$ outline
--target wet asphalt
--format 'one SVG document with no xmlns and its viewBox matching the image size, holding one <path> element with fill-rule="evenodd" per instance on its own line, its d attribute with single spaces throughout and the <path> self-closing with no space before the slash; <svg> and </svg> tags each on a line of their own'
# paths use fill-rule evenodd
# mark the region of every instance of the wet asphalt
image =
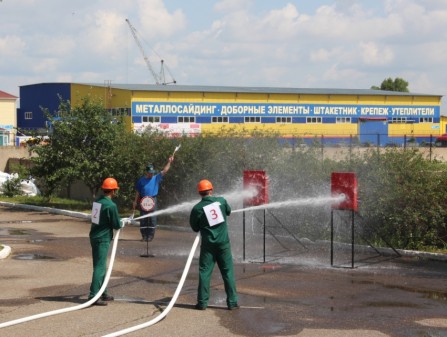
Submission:
<svg viewBox="0 0 447 337">
<path fill-rule="evenodd" d="M 127 336 L 295 336 L 306 337 L 329 336 L 387 336 L 412 337 L 447 336 L 447 261 L 420 256 L 378 255 L 375 250 L 358 251 L 355 256 L 355 268 L 350 268 L 350 249 L 341 254 L 338 246 L 334 264 L 331 268 L 327 244 L 318 245 L 290 243 L 274 249 L 274 242 L 267 241 L 268 250 L 264 261 L 259 237 L 247 238 L 249 248 L 243 261 L 239 228 L 232 231 L 232 243 L 236 261 L 235 270 L 241 308 L 235 311 L 227 311 L 222 280 L 216 267 L 213 275 L 210 306 L 206 311 L 194 310 L 197 282 L 197 252 L 177 302 L 167 316 L 155 325 L 127 334 Z M 11 247 L 11 254 L 0 261 L 0 323 L 44 312 L 77 305 L 86 302 L 92 270 L 88 233 L 90 224 L 86 220 L 43 212 L 0 206 L 0 243 Z M 0 336 L 101 336 L 152 320 L 165 309 L 178 284 L 195 236 L 185 225 L 182 231 L 168 224 L 158 227 L 154 241 L 148 244 L 141 242 L 138 226 L 128 226 L 121 231 L 116 258 L 108 291 L 116 300 L 105 307 L 95 306 L 76 311 L 39 319 L 0 329 Z"/>
</svg>

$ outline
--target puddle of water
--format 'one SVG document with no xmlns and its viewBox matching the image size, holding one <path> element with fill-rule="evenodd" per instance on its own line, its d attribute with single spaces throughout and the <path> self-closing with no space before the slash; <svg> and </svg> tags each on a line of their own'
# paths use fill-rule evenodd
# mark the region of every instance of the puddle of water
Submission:
<svg viewBox="0 0 447 337">
<path fill-rule="evenodd" d="M 10 229 L 9 231 L 9 235 L 30 235 L 30 233 L 24 230 L 16 229 Z"/>
<path fill-rule="evenodd" d="M 375 302 L 366 302 L 366 305 L 369 307 L 382 307 L 395 308 L 400 307 L 413 308 L 417 308 L 422 306 L 415 304 L 411 303 L 407 303 L 395 301 L 377 301 Z"/>
<path fill-rule="evenodd" d="M 442 300 L 446 301 L 447 299 L 447 292 L 443 291 L 439 291 L 422 289 L 413 287 L 411 287 L 404 285 L 398 285 L 382 284 L 378 282 L 366 280 L 352 280 L 352 284 L 375 284 L 383 286 L 384 288 L 391 289 L 396 289 L 413 293 L 417 293 L 422 294 L 423 297 L 427 299 Z"/>
<path fill-rule="evenodd" d="M 32 223 L 32 221 L 28 220 L 9 220 L 5 221 L 0 221 L 0 224 L 4 224 L 17 223 Z"/>
<path fill-rule="evenodd" d="M 259 268 L 263 270 L 274 270 L 279 269 L 282 267 L 278 265 L 271 265 L 267 264 L 265 265 L 261 265 Z"/>
<path fill-rule="evenodd" d="M 385 288 L 394 289 L 398 289 L 409 292 L 422 294 L 424 298 L 428 299 L 441 300 L 447 300 L 447 293 L 442 291 L 435 291 L 422 289 L 414 288 L 406 286 L 392 285 L 384 285 Z"/>
<path fill-rule="evenodd" d="M 432 292 L 428 291 L 423 293 L 423 297 L 427 299 L 442 300 L 446 301 L 447 299 L 447 293 L 439 292 Z"/>
<path fill-rule="evenodd" d="M 14 257 L 14 259 L 21 260 L 47 260 L 54 259 L 54 257 L 37 254 L 22 254 Z"/>
</svg>

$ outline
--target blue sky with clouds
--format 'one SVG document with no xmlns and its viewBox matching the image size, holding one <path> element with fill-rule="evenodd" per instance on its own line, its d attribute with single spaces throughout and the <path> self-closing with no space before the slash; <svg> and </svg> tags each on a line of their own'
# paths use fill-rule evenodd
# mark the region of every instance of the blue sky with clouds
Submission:
<svg viewBox="0 0 447 337">
<path fill-rule="evenodd" d="M 154 79 L 149 71 L 125 21 L 127 17 L 136 30 L 154 71 L 159 72 L 162 58 L 178 84 L 314 88 L 338 88 L 367 89 L 382 82 L 387 77 L 401 77 L 409 82 L 410 92 L 447 95 L 447 68 L 445 64 L 447 49 L 447 0 L 332 0 L 206 0 L 95 0 L 1 0 L 0 5 L 0 90 L 19 96 L 20 85 L 45 82 L 154 83 Z"/>
</svg>

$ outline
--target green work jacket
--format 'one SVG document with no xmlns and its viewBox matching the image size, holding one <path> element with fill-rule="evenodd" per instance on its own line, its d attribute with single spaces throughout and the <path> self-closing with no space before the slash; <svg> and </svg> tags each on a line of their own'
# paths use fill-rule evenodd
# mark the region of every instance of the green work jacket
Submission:
<svg viewBox="0 0 447 337">
<path fill-rule="evenodd" d="M 90 234 L 89 232 L 90 239 L 101 240 L 112 240 L 113 236 L 113 229 L 121 229 L 121 222 L 117 207 L 115 203 L 109 197 L 103 196 L 98 198 L 95 202 L 100 204 L 99 219 L 98 224 L 92 222 L 91 225 Z M 95 207 L 94 207 L 92 212 L 94 212 Z M 92 218 L 94 215 L 92 213 Z"/>
<path fill-rule="evenodd" d="M 202 244 L 206 244 L 225 243 L 229 242 L 226 218 L 231 214 L 231 208 L 225 199 L 222 197 L 204 196 L 202 200 L 193 207 L 190 216 L 190 225 L 194 232 L 200 231 L 202 239 Z M 206 215 L 203 208 L 215 202 L 219 202 L 224 220 L 222 223 L 211 227 L 208 222 Z"/>
</svg>

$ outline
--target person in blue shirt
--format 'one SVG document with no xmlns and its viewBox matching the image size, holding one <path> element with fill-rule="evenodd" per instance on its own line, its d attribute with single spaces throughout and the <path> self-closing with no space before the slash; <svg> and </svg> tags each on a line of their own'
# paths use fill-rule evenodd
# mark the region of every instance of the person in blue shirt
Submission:
<svg viewBox="0 0 447 337">
<path fill-rule="evenodd" d="M 140 177 L 135 185 L 136 193 L 135 199 L 133 203 L 133 211 L 137 208 L 140 210 L 140 216 L 153 212 L 157 209 L 157 197 L 160 185 L 164 177 L 169 170 L 175 157 L 171 156 L 162 171 L 158 173 L 157 172 L 152 164 L 146 165 L 145 174 L 141 177 Z M 155 234 L 156 224 L 156 217 L 147 217 L 140 220 L 140 232 L 142 237 L 142 241 L 152 241 Z"/>
</svg>

